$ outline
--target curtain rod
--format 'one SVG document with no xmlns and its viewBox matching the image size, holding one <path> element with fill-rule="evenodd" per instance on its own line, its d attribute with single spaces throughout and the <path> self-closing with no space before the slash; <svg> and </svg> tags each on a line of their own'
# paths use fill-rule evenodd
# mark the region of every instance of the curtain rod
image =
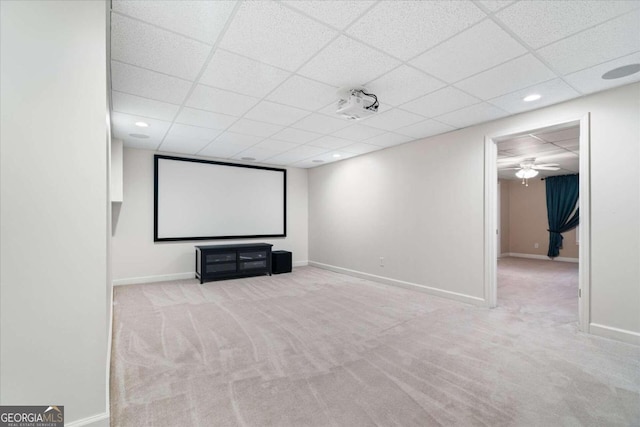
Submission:
<svg viewBox="0 0 640 427">
<path fill-rule="evenodd" d="M 579 174 L 580 173 L 576 173 L 574 174 L 558 175 L 556 176 L 578 176 Z M 547 178 L 541 177 L 543 178 L 540 178 L 541 181 L 543 181 Z"/>
</svg>

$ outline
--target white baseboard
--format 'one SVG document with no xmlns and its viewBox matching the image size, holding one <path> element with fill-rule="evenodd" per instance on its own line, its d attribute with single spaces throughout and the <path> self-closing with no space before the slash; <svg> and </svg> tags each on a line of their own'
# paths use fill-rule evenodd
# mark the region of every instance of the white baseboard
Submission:
<svg viewBox="0 0 640 427">
<path fill-rule="evenodd" d="M 501 256 L 508 256 L 522 258 L 535 259 L 551 261 L 570 262 L 574 263 L 578 263 L 580 259 L 576 258 L 562 257 L 557 257 L 552 259 L 544 255 L 529 254 L 517 253 L 506 253 Z"/>
<path fill-rule="evenodd" d="M 415 290 L 436 296 L 466 303 L 477 306 L 487 306 L 484 299 L 454 292 L 444 290 L 423 285 L 371 274 L 317 262 L 313 261 L 307 263 L 311 266 L 320 268 L 356 277 L 370 280 L 388 285 L 397 286 L 407 289 Z"/>
<path fill-rule="evenodd" d="M 613 339 L 631 344 L 640 345 L 640 333 L 608 326 L 592 323 L 589 326 L 589 332 L 594 335 Z"/>
<path fill-rule="evenodd" d="M 103 413 L 82 419 L 69 423 L 65 422 L 65 426 L 68 427 L 110 427 L 110 417 L 108 413 Z"/>
<path fill-rule="evenodd" d="M 309 265 L 309 261 L 305 260 L 306 261 L 297 261 L 293 262 L 293 267 L 300 267 L 307 266 Z"/>
<path fill-rule="evenodd" d="M 148 283 L 177 280 L 195 279 L 195 272 L 186 272 L 184 273 L 180 273 L 164 275 L 160 275 L 139 277 L 119 279 L 114 280 L 113 283 L 114 286 L 127 285 Z"/>
</svg>

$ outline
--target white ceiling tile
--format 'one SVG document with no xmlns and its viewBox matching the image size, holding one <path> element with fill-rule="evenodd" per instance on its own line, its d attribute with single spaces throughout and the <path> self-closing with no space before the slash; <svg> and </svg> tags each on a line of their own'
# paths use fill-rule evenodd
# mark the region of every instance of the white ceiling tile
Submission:
<svg viewBox="0 0 640 427">
<path fill-rule="evenodd" d="M 275 2 L 257 1 L 243 3 L 221 42 L 220 47 L 260 61 L 272 65 L 292 71 L 296 70 L 316 52 L 333 38 L 338 32 L 318 22 Z"/>
<path fill-rule="evenodd" d="M 569 140 L 578 140 L 579 138 L 580 130 L 578 126 L 574 126 L 569 128 L 555 131 L 547 132 L 542 131 L 535 134 L 538 137 L 544 140 L 544 141 L 556 143 L 557 142 Z"/>
<path fill-rule="evenodd" d="M 523 56 L 476 75 L 455 84 L 455 86 L 473 95 L 485 100 L 537 84 L 555 78 L 555 74 L 531 54 Z"/>
<path fill-rule="evenodd" d="M 270 139 L 257 143 L 254 147 L 266 149 L 279 152 L 284 152 L 292 149 L 293 148 L 298 147 L 298 144 Z"/>
<path fill-rule="evenodd" d="M 145 0 L 139 1 L 125 0 L 114 0 L 111 5 L 114 11 L 137 18 L 142 20 L 210 44 L 214 43 L 236 5 L 236 1 L 163 1 L 160 8 L 157 2 Z"/>
<path fill-rule="evenodd" d="M 115 60 L 190 80 L 194 79 L 200 71 L 211 49 L 208 45 L 117 14 L 112 14 L 111 25 L 111 58 Z"/>
<path fill-rule="evenodd" d="M 604 1 L 565 0 L 561 1 L 521 1 L 501 11 L 495 15 L 499 20 L 505 24 L 525 42 L 535 49 L 566 37 L 622 14 L 631 11 L 639 6 L 637 1 Z"/>
<path fill-rule="evenodd" d="M 514 3 L 515 0 L 479 0 L 479 3 L 483 5 L 487 10 L 491 12 L 495 12 L 513 3 Z"/>
<path fill-rule="evenodd" d="M 497 149 L 501 151 L 508 150 L 512 154 L 514 154 L 516 150 L 519 151 L 524 148 L 530 148 L 541 145 L 545 145 L 545 142 L 527 135 L 518 137 L 512 138 L 502 141 L 496 143 Z"/>
<path fill-rule="evenodd" d="M 379 48 L 403 60 L 407 60 L 457 33 L 487 16 L 471 2 L 451 1 L 381 1 L 346 31 L 347 33 L 371 45 Z"/>
<path fill-rule="evenodd" d="M 327 150 L 316 147 L 306 146 L 300 146 L 291 150 L 273 157 L 269 158 L 269 162 L 275 164 L 282 164 L 286 165 L 301 161 L 310 157 L 324 153 Z"/>
<path fill-rule="evenodd" d="M 471 105 L 479 103 L 480 100 L 453 87 L 447 87 L 400 106 L 402 109 L 420 114 L 426 117 L 433 117 Z"/>
<path fill-rule="evenodd" d="M 112 101 L 113 111 L 142 116 L 168 121 L 172 121 L 179 109 L 178 105 L 157 101 L 120 92 L 112 91 Z"/>
<path fill-rule="evenodd" d="M 337 87 L 351 87 L 360 86 L 382 75 L 400 64 L 398 60 L 345 36 L 340 36 L 300 69 L 297 73 Z"/>
<path fill-rule="evenodd" d="M 601 78 L 603 74 L 611 70 L 627 65 L 640 63 L 640 52 L 626 56 L 589 68 L 565 76 L 565 79 L 572 85 L 584 93 L 591 93 L 607 89 L 640 81 L 640 73 L 636 73 L 623 78 L 606 80 Z"/>
<path fill-rule="evenodd" d="M 199 81 L 201 83 L 256 97 L 262 97 L 266 95 L 286 79 L 291 73 L 254 60 L 237 55 L 233 53 L 222 50 L 217 50 L 205 70 Z"/>
<path fill-rule="evenodd" d="M 288 5 L 297 9 L 319 20 L 339 29 L 343 29 L 363 13 L 368 8 L 376 2 L 361 0 L 357 1 L 331 0 L 294 0 L 292 1 L 283 1 Z"/>
<path fill-rule="evenodd" d="M 446 86 L 443 82 L 427 75 L 420 71 L 405 65 L 403 65 L 375 80 L 367 85 L 367 90 L 377 96 L 380 103 L 396 106 Z"/>
<path fill-rule="evenodd" d="M 262 137 L 268 137 L 274 134 L 283 129 L 283 127 L 276 125 L 242 118 L 232 125 L 232 126 L 227 130 L 231 132 Z"/>
<path fill-rule="evenodd" d="M 517 113 L 534 109 L 568 100 L 579 96 L 580 94 L 560 79 L 555 79 L 542 83 L 501 96 L 490 100 L 489 102 L 510 113 Z M 522 98 L 532 94 L 539 94 L 542 96 L 539 100 L 530 102 L 524 102 Z"/>
<path fill-rule="evenodd" d="M 525 48 L 491 20 L 486 20 L 459 34 L 412 60 L 411 64 L 441 79 L 451 83 L 485 70 L 523 54 L 527 52 Z"/>
<path fill-rule="evenodd" d="M 178 124 L 173 124 L 163 142 L 158 149 L 162 151 L 190 154 L 195 154 L 207 145 L 220 134 L 221 130 L 216 130 L 197 127 Z"/>
<path fill-rule="evenodd" d="M 293 107 L 266 101 L 262 101 L 247 113 L 245 117 L 256 120 L 287 126 L 303 118 L 310 114 L 311 112 Z"/>
<path fill-rule="evenodd" d="M 427 119 L 427 120 L 405 127 L 396 130 L 397 133 L 409 136 L 416 139 L 423 138 L 448 132 L 454 130 L 455 128 L 431 119 Z"/>
<path fill-rule="evenodd" d="M 565 74 L 573 72 L 640 51 L 640 9 L 559 41 L 538 50 L 539 54 L 561 73 Z"/>
<path fill-rule="evenodd" d="M 215 143 L 224 143 L 237 145 L 246 147 L 254 145 L 265 139 L 265 138 L 243 134 L 239 134 L 226 131 L 216 138 Z"/>
<path fill-rule="evenodd" d="M 508 115 L 509 114 L 499 108 L 487 103 L 481 103 L 437 117 L 437 120 L 458 128 L 464 127 L 483 122 L 491 121 Z"/>
<path fill-rule="evenodd" d="M 292 127 L 303 130 L 325 134 L 334 132 L 349 125 L 349 122 L 345 120 L 316 113 L 314 113 L 293 124 Z"/>
<path fill-rule="evenodd" d="M 330 163 L 342 160 L 349 158 L 354 157 L 359 154 L 340 150 L 333 150 L 314 156 L 311 160 L 323 160 L 324 164 Z"/>
<path fill-rule="evenodd" d="M 268 100 L 304 109 L 309 111 L 313 111 L 325 106 L 333 101 L 337 102 L 338 98 L 336 93 L 338 88 L 295 75 L 290 78 L 266 98 Z"/>
<path fill-rule="evenodd" d="M 325 136 L 309 143 L 308 145 L 322 148 L 331 149 L 338 149 L 350 145 L 354 143 L 354 141 L 344 139 L 331 136 Z"/>
<path fill-rule="evenodd" d="M 112 112 L 111 117 L 113 136 L 124 141 L 125 146 L 129 147 L 155 150 L 163 139 L 171 123 L 163 121 L 137 116 L 115 112 Z M 143 121 L 150 125 L 146 128 L 140 128 L 134 124 L 139 121 Z M 145 136 L 149 138 L 134 137 L 130 135 L 136 135 Z"/>
<path fill-rule="evenodd" d="M 397 109 L 393 109 L 385 112 L 376 114 L 363 121 L 367 126 L 369 126 L 390 131 L 416 123 L 425 119 L 424 117 L 405 111 Z"/>
<path fill-rule="evenodd" d="M 370 138 L 364 141 L 365 143 L 379 146 L 384 147 L 388 147 L 397 145 L 412 141 L 414 138 L 399 134 L 391 132 L 387 132 L 387 133 Z"/>
<path fill-rule="evenodd" d="M 217 113 L 185 107 L 184 106 L 175 121 L 177 123 L 214 129 L 225 129 L 238 120 L 238 117 Z"/>
<path fill-rule="evenodd" d="M 292 128 L 286 128 L 272 136 L 272 139 L 280 140 L 297 144 L 304 144 L 317 139 L 323 135 L 318 133 L 310 132 Z"/>
<path fill-rule="evenodd" d="M 379 129 L 359 124 L 354 124 L 350 126 L 333 133 L 333 137 L 334 136 L 355 141 L 361 141 L 384 133 L 387 131 Z"/>
<path fill-rule="evenodd" d="M 254 146 L 255 147 L 250 147 L 236 154 L 231 158 L 238 160 L 249 160 L 253 159 L 253 161 L 261 162 L 280 153 L 279 152 L 262 148 L 258 148 Z"/>
<path fill-rule="evenodd" d="M 202 85 L 197 85 L 185 105 L 191 107 L 234 116 L 240 116 L 245 113 L 258 102 L 258 98 L 251 97 L 223 90 Z"/>
<path fill-rule="evenodd" d="M 343 151 L 356 154 L 363 154 L 379 150 L 383 148 L 375 145 L 359 142 L 342 148 Z"/>
<path fill-rule="evenodd" d="M 111 61 L 111 78 L 112 90 L 128 93 L 160 101 L 176 104 L 182 104 L 192 85 L 189 81 L 174 77 L 115 61 Z"/>
<path fill-rule="evenodd" d="M 247 148 L 245 145 L 241 145 L 229 142 L 219 142 L 216 140 L 208 145 L 202 150 L 198 153 L 199 155 L 222 158 L 230 158 L 235 155 Z"/>
</svg>

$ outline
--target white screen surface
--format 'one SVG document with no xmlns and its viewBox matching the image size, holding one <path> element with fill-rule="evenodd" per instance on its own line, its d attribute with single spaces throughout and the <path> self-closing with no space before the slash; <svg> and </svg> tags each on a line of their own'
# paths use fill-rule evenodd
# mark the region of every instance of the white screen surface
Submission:
<svg viewBox="0 0 640 427">
<path fill-rule="evenodd" d="M 266 237 L 285 236 L 285 195 L 286 171 L 282 169 L 250 167 L 213 162 L 207 162 L 161 156 L 156 156 L 155 217 L 155 240 L 186 240 L 243 237 Z"/>
</svg>

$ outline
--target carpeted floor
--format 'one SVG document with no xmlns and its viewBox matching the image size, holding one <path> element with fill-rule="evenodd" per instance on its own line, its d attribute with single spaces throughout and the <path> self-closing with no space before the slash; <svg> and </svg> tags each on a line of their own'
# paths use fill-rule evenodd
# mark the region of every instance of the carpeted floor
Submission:
<svg viewBox="0 0 640 427">
<path fill-rule="evenodd" d="M 431 426 L 443 425 L 526 426 L 618 426 L 640 425 L 640 347 L 577 333 L 577 264 L 508 258 L 499 261 L 498 309 L 489 310 L 309 267 L 298 268 L 290 274 L 199 284 L 194 280 L 116 287 L 114 299 L 114 332 L 111 377 L 111 418 L 113 426 Z"/>
</svg>

